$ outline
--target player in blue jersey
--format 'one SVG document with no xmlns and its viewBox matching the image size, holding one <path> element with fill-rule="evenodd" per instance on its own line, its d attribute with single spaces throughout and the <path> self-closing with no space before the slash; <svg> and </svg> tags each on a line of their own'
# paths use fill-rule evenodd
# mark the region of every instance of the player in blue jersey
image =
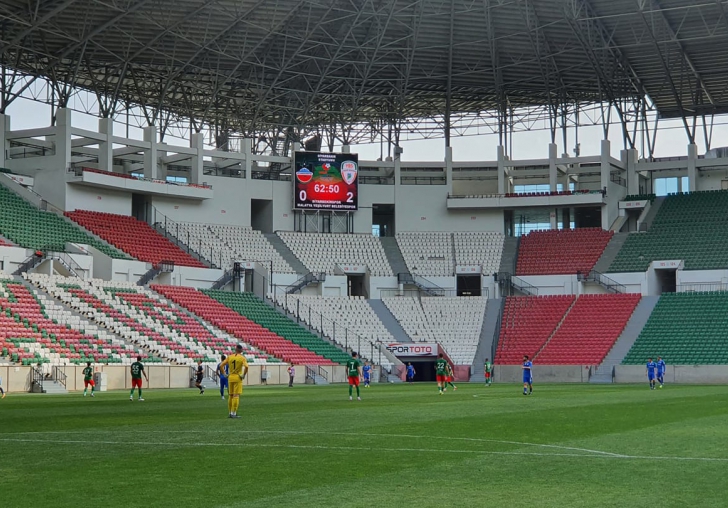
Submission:
<svg viewBox="0 0 728 508">
<path fill-rule="evenodd" d="M 365 363 L 362 369 L 363 375 L 364 387 L 366 388 L 370 387 L 370 383 L 372 368 L 368 361 L 365 361 Z"/>
<path fill-rule="evenodd" d="M 660 384 L 659 388 L 662 388 L 664 384 L 664 376 L 666 369 L 666 365 L 664 361 L 659 355 L 656 362 L 657 370 L 657 380 Z"/>
<path fill-rule="evenodd" d="M 229 372 L 227 364 L 221 370 L 221 364 L 226 358 L 226 355 L 221 355 L 221 363 L 218 363 L 216 370 L 219 379 L 220 387 L 220 391 L 222 400 L 225 400 L 225 390 L 228 386 L 228 374 Z"/>
<path fill-rule="evenodd" d="M 650 389 L 653 390 L 655 389 L 655 383 L 657 364 L 653 362 L 652 358 L 648 358 L 647 364 L 646 365 L 647 375 L 649 383 Z"/>
<path fill-rule="evenodd" d="M 414 366 L 413 367 L 411 363 L 408 363 L 406 372 L 407 382 L 411 384 L 414 382 L 414 377 L 416 373 Z"/>
<path fill-rule="evenodd" d="M 528 395 L 532 393 L 532 371 L 533 363 L 529 359 L 528 355 L 524 355 L 522 368 L 523 374 L 523 394 Z"/>
</svg>

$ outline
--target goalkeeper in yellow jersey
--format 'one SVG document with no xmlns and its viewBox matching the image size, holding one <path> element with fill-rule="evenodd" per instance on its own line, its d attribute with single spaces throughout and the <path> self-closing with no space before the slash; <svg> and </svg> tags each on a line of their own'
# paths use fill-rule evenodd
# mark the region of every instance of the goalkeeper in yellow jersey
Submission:
<svg viewBox="0 0 728 508">
<path fill-rule="evenodd" d="M 228 391 L 229 395 L 228 400 L 229 414 L 229 418 L 239 418 L 237 412 L 243 387 L 243 382 L 249 370 L 247 360 L 242 354 L 243 348 L 242 344 L 237 344 L 235 353 L 230 355 L 219 364 L 219 369 L 222 370 L 227 366 L 229 371 L 228 380 Z"/>
</svg>

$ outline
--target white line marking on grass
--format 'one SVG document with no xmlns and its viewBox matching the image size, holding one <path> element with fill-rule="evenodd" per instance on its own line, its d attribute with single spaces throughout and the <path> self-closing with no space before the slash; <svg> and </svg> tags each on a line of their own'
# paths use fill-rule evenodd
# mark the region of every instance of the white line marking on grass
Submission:
<svg viewBox="0 0 728 508">
<path fill-rule="evenodd" d="M 479 455 L 527 456 L 546 457 L 593 458 L 601 459 L 636 460 L 671 460 L 717 462 L 728 462 L 728 458 L 692 457 L 659 457 L 615 454 L 607 455 L 600 455 L 577 453 L 553 453 L 473 450 L 425 448 L 394 448 L 312 445 L 256 443 L 217 443 L 195 442 L 164 442 L 95 440 L 57 440 L 22 438 L 0 438 L 2 442 L 32 443 L 77 444 L 94 446 L 99 445 L 125 446 L 136 445 L 172 447 L 182 448 L 189 447 L 227 447 L 260 448 L 306 449 L 348 451 L 370 451 L 440 453 L 453 453 Z"/>
</svg>

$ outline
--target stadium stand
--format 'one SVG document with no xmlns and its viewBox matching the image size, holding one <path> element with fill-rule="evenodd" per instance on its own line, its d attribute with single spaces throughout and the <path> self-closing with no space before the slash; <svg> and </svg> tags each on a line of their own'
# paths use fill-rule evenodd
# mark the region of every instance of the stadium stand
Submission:
<svg viewBox="0 0 728 508">
<path fill-rule="evenodd" d="M 454 232 L 453 236 L 456 265 L 463 266 L 470 266 L 475 265 L 482 266 L 482 274 L 492 274 L 499 271 L 505 238 L 503 234 L 496 232 Z"/>
<path fill-rule="evenodd" d="M 545 346 L 534 358 L 535 363 L 550 365 L 597 365 L 601 363 L 620 335 L 626 325 L 641 297 L 637 294 L 601 294 L 597 295 L 582 295 L 577 298 L 575 303 L 557 330 Z"/>
<path fill-rule="evenodd" d="M 293 269 L 275 249 L 261 232 L 248 227 L 227 225 L 192 223 L 180 222 L 179 227 L 178 238 L 189 245 L 188 238 L 196 239 L 203 242 L 206 247 L 211 247 L 222 256 L 222 268 L 227 269 L 231 268 L 234 261 L 250 261 L 273 262 L 273 272 L 278 273 L 296 273 Z M 194 241 L 190 247 L 195 247 Z"/>
<path fill-rule="evenodd" d="M 659 354 L 668 364 L 679 365 L 710 364 L 728 365 L 728 342 L 725 337 L 728 326 L 728 292 L 699 292 L 697 293 L 666 293 L 662 295 L 643 329 L 622 363 L 636 365 L 645 363 L 648 357 L 656 358 Z"/>
<path fill-rule="evenodd" d="M 693 270 L 724 269 L 728 266 L 728 191 L 707 191 L 667 196 L 647 232 L 630 234 L 609 268 L 609 272 L 630 272 L 645 271 L 653 260 L 685 260 L 684 268 Z"/>
<path fill-rule="evenodd" d="M 383 299 L 385 304 L 413 340 L 423 342 L 437 342 L 442 345 L 456 365 L 472 364 L 480 337 L 487 299 L 483 297 L 427 297 L 420 299 L 409 297 L 392 297 Z"/>
<path fill-rule="evenodd" d="M 35 295 L 24 285 L 5 278 L 0 283 L 0 354 L 11 361 L 25 365 L 34 365 L 38 363 L 48 363 L 52 365 L 64 365 L 84 363 L 88 361 L 111 364 L 130 364 L 137 355 L 148 356 L 144 353 L 116 338 L 51 301 L 45 300 L 44 295 Z"/>
<path fill-rule="evenodd" d="M 447 232 L 404 232 L 396 234 L 396 238 L 407 267 L 411 273 L 428 276 L 453 276 L 455 268 L 454 251 L 452 241 L 452 234 Z"/>
<path fill-rule="evenodd" d="M 529 355 L 532 359 L 554 332 L 568 310 L 574 304 L 576 296 L 571 295 L 550 296 L 505 297 L 500 333 L 495 360 L 496 364 L 521 364 L 523 355 Z"/>
<path fill-rule="evenodd" d="M 81 210 L 78 210 L 64 214 L 82 226 L 108 242 L 139 260 L 156 265 L 163 261 L 172 261 L 175 265 L 205 268 L 204 264 L 195 259 L 155 231 L 147 224 L 133 217 L 107 213 Z"/>
<path fill-rule="evenodd" d="M 394 339 L 371 307 L 365 298 L 353 296 L 326 297 L 311 295 L 290 294 L 286 295 L 278 294 L 278 300 L 280 305 L 287 305 L 287 310 L 295 314 L 298 310 L 302 321 L 335 341 L 343 347 L 348 347 L 360 353 L 364 358 L 379 359 L 378 355 L 372 354 L 376 350 L 377 340 L 385 343 L 394 342 Z M 382 358 L 381 364 L 388 368 L 392 365 L 386 358 Z M 310 319 L 307 311 L 310 307 L 312 315 Z"/>
<path fill-rule="evenodd" d="M 0 246 L 13 246 L 13 243 L 4 238 L 0 237 Z"/>
<path fill-rule="evenodd" d="M 323 272 L 333 275 L 336 265 L 366 265 L 371 275 L 376 276 L 393 276 L 394 274 L 389 264 L 382 246 L 378 239 L 370 234 L 332 234 L 310 233 L 278 232 L 279 236 L 292 252 L 297 256 L 310 272 Z"/>
<path fill-rule="evenodd" d="M 258 348 L 287 362 L 298 364 L 325 365 L 340 362 L 344 353 L 300 327 L 259 300 L 249 299 L 247 294 L 218 291 L 210 291 L 206 294 L 193 288 L 185 287 L 154 285 L 154 290 L 240 340 L 246 341 Z M 273 331 L 273 327 L 289 334 L 284 337 Z M 272 313 L 263 312 L 261 306 L 267 307 Z M 267 324 L 269 328 L 254 320 Z M 247 317 L 246 310 L 251 316 Z"/>
<path fill-rule="evenodd" d="M 521 238 L 517 262 L 516 275 L 561 275 L 590 272 L 600 257 L 612 236 L 613 232 L 603 230 L 599 228 L 581 228 L 572 230 L 561 230 L 533 231 Z"/>
<path fill-rule="evenodd" d="M 27 278 L 50 295 L 123 338 L 157 357 L 157 361 L 166 360 L 177 364 L 190 365 L 201 359 L 210 366 L 217 364 L 220 353 L 229 353 L 239 340 L 206 325 L 169 304 L 151 291 L 124 282 L 109 282 L 97 280 L 85 281 L 80 279 L 53 277 L 40 274 L 29 274 Z M 244 353 L 251 363 L 268 363 L 277 361 L 251 347 L 246 347 Z"/>
<path fill-rule="evenodd" d="M 45 212 L 38 209 L 5 187 L 0 184 L 0 233 L 7 239 L 20 246 L 36 250 L 42 250 L 65 251 L 67 243 L 75 243 L 89 245 L 97 249 L 110 257 L 120 259 L 128 259 L 128 256 L 107 244 L 101 242 L 89 235 L 80 228 L 51 212 Z"/>
</svg>

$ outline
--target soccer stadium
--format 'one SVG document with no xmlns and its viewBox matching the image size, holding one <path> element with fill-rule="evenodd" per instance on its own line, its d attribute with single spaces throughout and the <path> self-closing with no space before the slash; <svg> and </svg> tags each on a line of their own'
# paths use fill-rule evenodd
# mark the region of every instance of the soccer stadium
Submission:
<svg viewBox="0 0 728 508">
<path fill-rule="evenodd" d="M 725 506 L 728 418 L 728 1 L 708 0 L 0 0 L 0 507 L 47 506 L 374 506 Z"/>
</svg>

